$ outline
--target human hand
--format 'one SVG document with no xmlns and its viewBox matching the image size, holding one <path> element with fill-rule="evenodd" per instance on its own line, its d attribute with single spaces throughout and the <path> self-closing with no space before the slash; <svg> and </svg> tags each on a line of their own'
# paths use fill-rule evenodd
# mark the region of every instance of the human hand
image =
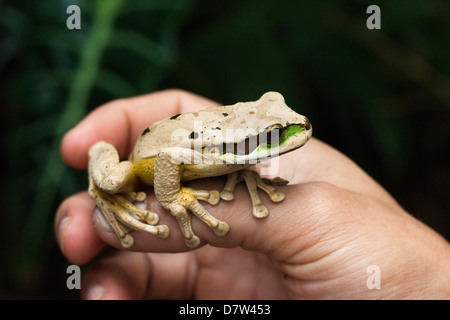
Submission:
<svg viewBox="0 0 450 320">
<path fill-rule="evenodd" d="M 135 252 L 114 249 L 104 254 L 87 270 L 82 283 L 83 298 L 124 299 L 215 299 L 356 298 L 450 298 L 450 246 L 444 239 L 404 211 L 390 195 L 349 159 L 329 146 L 313 138 L 303 148 L 280 157 L 280 169 L 277 175 L 290 181 L 290 185 L 277 188 L 286 194 L 286 201 L 275 204 L 264 198 L 271 214 L 260 221 L 251 215 L 251 202 L 244 186 L 237 185 L 234 200 L 230 202 L 222 201 L 214 207 L 204 204 L 205 208 L 216 217 L 230 224 L 230 232 L 224 237 L 217 237 L 211 229 L 196 218 L 192 222 L 194 231 L 206 245 L 196 250 L 186 248 L 176 220 L 158 204 L 152 192 L 148 195 L 147 208 L 160 216 L 162 224 L 167 224 L 171 230 L 171 237 L 163 239 L 139 232 L 133 232 Z M 122 159 L 127 157 L 140 133 L 150 123 L 171 115 L 213 105 L 210 101 L 183 91 L 171 90 L 134 98 L 115 101 L 95 110 L 64 137 L 61 149 L 64 160 L 74 168 L 87 169 L 89 147 L 98 140 L 105 140 L 115 145 Z M 116 235 L 103 227 L 101 216 L 93 215 L 95 205 L 85 191 L 65 200 L 58 210 L 55 221 L 55 231 L 63 254 L 74 264 L 84 264 L 96 256 L 108 245 L 121 248 Z M 381 288 L 370 290 L 367 285 L 368 277 L 367 268 L 375 264 L 380 270 Z M 220 189 L 221 178 L 192 181 L 192 186 L 201 189 Z"/>
</svg>

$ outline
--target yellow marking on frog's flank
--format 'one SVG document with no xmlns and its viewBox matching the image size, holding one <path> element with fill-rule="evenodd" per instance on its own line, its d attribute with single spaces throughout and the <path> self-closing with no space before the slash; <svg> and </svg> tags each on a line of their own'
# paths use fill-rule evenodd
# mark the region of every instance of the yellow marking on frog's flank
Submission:
<svg viewBox="0 0 450 320">
<path fill-rule="evenodd" d="M 148 185 L 153 185 L 154 179 L 154 169 L 156 162 L 156 157 L 151 157 L 153 158 L 147 158 L 137 161 L 133 163 L 133 169 L 135 176 L 139 178 L 142 182 Z"/>
</svg>

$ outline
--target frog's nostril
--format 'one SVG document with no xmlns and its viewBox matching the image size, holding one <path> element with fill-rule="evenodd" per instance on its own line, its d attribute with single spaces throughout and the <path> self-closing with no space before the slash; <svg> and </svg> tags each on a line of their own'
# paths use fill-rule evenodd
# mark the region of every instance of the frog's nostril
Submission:
<svg viewBox="0 0 450 320">
<path fill-rule="evenodd" d="M 304 118 L 304 129 L 306 130 L 310 130 L 311 128 L 311 124 L 307 118 L 305 116 Z"/>
</svg>

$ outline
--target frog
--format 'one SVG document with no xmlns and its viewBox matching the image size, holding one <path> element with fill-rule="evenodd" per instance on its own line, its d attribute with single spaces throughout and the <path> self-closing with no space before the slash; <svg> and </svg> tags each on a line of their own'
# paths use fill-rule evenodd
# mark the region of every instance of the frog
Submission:
<svg viewBox="0 0 450 320">
<path fill-rule="evenodd" d="M 128 160 L 120 160 L 118 152 L 113 145 L 105 141 L 98 141 L 90 147 L 88 168 L 89 180 L 88 192 L 112 229 L 118 237 L 123 248 L 131 248 L 135 240 L 130 233 L 135 230 L 153 235 L 160 238 L 167 238 L 170 234 L 169 226 L 160 224 L 158 214 L 136 205 L 146 200 L 147 193 L 142 190 L 153 188 L 157 201 L 177 220 L 184 238 L 185 244 L 188 248 L 196 248 L 202 242 L 192 229 L 192 217 L 196 217 L 208 225 L 217 236 L 225 236 L 229 231 L 230 227 L 227 222 L 217 219 L 199 201 L 203 201 L 216 206 L 220 200 L 233 201 L 235 186 L 244 180 L 250 196 L 253 216 L 258 219 L 267 218 L 269 211 L 260 198 L 258 190 L 264 191 L 272 202 L 282 202 L 285 198 L 285 194 L 277 189 L 276 185 L 286 185 L 288 181 L 279 177 L 271 179 L 261 177 L 254 166 L 259 163 L 302 147 L 312 137 L 312 127 L 307 117 L 299 114 L 286 105 L 284 98 L 279 92 L 270 91 L 262 95 L 258 100 L 227 105 L 218 105 L 192 112 L 177 114 L 153 123 L 142 131 L 137 140 Z M 221 191 L 215 190 L 198 190 L 187 186 L 190 180 L 226 175 L 226 181 Z"/>
</svg>

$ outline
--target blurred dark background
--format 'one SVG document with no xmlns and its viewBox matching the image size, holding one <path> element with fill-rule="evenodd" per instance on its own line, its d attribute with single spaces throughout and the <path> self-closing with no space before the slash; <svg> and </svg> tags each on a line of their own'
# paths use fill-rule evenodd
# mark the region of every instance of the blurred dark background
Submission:
<svg viewBox="0 0 450 320">
<path fill-rule="evenodd" d="M 92 1 L 38 0 L 19 1 L 0 0 L 0 69 L 1 149 L 3 153 L 0 229 L 0 298 L 78 298 L 78 292 L 66 289 L 66 269 L 69 264 L 61 254 L 55 242 L 53 224 L 55 209 L 64 198 L 87 187 L 87 173 L 68 168 L 61 161 L 58 148 L 61 136 L 93 108 L 111 100 L 174 87 L 185 89 L 225 104 L 257 99 L 264 91 L 275 90 L 281 92 L 289 105 L 309 117 L 314 127 L 314 135 L 347 154 L 394 195 L 405 209 L 449 239 L 450 139 L 450 2 L 442 0 L 424 1 L 398 0 L 394 1 L 328 0 L 317 1 L 259 0 L 224 1 L 158 0 L 141 1 L 103 0 Z M 366 27 L 367 7 L 376 3 L 381 9 L 381 30 L 370 30 Z M 68 30 L 66 8 L 74 3 L 81 8 L 81 30 Z"/>
</svg>

